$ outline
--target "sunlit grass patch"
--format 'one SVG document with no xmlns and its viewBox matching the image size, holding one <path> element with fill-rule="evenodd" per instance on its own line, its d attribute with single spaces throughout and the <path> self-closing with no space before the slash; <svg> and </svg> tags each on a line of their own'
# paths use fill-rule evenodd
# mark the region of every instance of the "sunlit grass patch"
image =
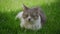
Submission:
<svg viewBox="0 0 60 34">
<path fill-rule="evenodd" d="M 14 11 L 23 9 L 22 8 L 23 3 L 24 4 L 28 6 L 29 7 L 36 6 L 43 5 L 47 4 L 50 5 L 50 3 L 54 3 L 56 1 L 54 0 L 0 0 L 0 11 L 4 11 L 2 10 L 8 11 L 13 10 Z"/>
</svg>

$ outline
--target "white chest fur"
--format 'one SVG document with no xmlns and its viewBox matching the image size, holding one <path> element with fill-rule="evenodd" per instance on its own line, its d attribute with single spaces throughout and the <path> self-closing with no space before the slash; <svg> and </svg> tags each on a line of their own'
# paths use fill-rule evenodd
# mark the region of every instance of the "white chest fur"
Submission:
<svg viewBox="0 0 60 34">
<path fill-rule="evenodd" d="M 42 26 L 41 25 L 41 20 L 40 15 L 38 19 L 33 22 L 33 24 L 30 23 L 25 21 L 22 17 L 22 13 L 24 12 L 19 12 L 21 13 L 17 13 L 19 14 L 15 17 L 18 18 L 21 20 L 20 26 L 23 28 L 23 27 L 27 29 L 35 30 L 39 30 Z"/>
</svg>

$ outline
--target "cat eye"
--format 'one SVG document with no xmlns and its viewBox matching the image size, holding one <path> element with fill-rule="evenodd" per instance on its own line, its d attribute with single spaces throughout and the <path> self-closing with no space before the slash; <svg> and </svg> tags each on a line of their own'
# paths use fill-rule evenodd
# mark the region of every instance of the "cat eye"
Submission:
<svg viewBox="0 0 60 34">
<path fill-rule="evenodd" d="M 32 15 L 32 18 L 37 19 L 38 17 L 38 15 Z"/>
<path fill-rule="evenodd" d="M 36 17 L 38 15 L 34 14 L 33 13 L 32 17 Z"/>
<path fill-rule="evenodd" d="M 28 15 L 25 15 L 25 17 L 28 17 Z"/>
<path fill-rule="evenodd" d="M 27 15 L 23 15 L 24 18 L 27 18 L 29 16 Z"/>
<path fill-rule="evenodd" d="M 32 17 L 35 17 L 35 15 L 32 15 Z"/>
<path fill-rule="evenodd" d="M 27 13 L 23 13 L 23 18 L 27 18 L 28 16 L 28 14 Z"/>
</svg>

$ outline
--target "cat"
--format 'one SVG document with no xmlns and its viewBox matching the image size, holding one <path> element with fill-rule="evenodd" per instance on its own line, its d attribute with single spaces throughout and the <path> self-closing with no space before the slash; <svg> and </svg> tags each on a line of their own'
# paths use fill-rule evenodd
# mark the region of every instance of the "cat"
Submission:
<svg viewBox="0 0 60 34">
<path fill-rule="evenodd" d="M 23 5 L 23 11 L 19 12 L 16 16 L 16 20 L 18 18 L 20 21 L 21 19 L 20 27 L 22 28 L 34 30 L 38 30 L 41 29 L 46 20 L 46 17 L 41 8 L 37 7 L 28 8 L 27 6 Z"/>
</svg>

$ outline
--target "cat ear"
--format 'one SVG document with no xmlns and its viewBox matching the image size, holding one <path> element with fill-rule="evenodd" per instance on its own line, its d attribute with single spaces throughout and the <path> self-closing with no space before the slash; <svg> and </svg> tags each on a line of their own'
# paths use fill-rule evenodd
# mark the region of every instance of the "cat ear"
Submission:
<svg viewBox="0 0 60 34">
<path fill-rule="evenodd" d="M 29 8 L 23 4 L 23 10 L 28 10 Z"/>
</svg>

